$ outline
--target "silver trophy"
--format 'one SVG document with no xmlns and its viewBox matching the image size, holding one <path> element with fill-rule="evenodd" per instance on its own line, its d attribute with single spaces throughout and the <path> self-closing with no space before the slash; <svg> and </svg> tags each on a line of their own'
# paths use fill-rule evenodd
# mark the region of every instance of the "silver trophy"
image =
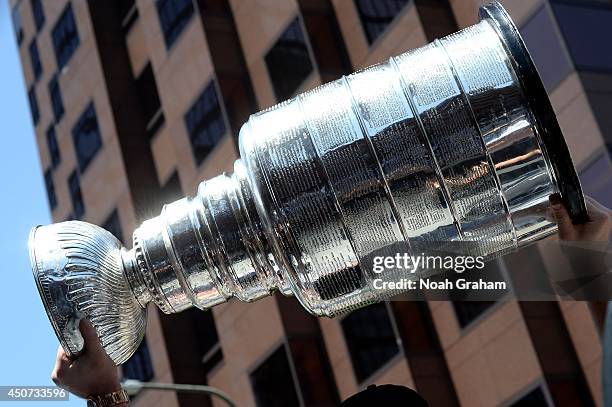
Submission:
<svg viewBox="0 0 612 407">
<path fill-rule="evenodd" d="M 450 242 L 466 242 L 471 254 L 491 257 L 516 250 L 557 231 L 548 214 L 550 194 L 560 193 L 575 222 L 585 221 L 586 211 L 579 182 L 547 95 L 516 27 L 498 2 L 481 7 L 479 24 L 320 87 L 251 116 L 240 132 L 240 158 L 234 163 L 234 171 L 201 183 L 196 195 L 166 205 L 159 216 L 146 221 L 133 233 L 133 249 L 125 249 L 113 235 L 94 225 L 73 221 L 35 228 L 31 233 L 30 250 L 34 276 L 48 316 L 66 353 L 76 356 L 84 346 L 77 327 L 81 318 L 90 318 L 106 351 L 117 364 L 132 356 L 145 332 L 146 308 L 151 301 L 165 313 L 179 312 L 193 306 L 206 310 L 233 297 L 251 302 L 277 291 L 296 297 L 306 310 L 317 316 L 333 316 L 384 299 L 398 292 L 373 289 L 373 271 L 367 267 L 373 255 L 394 247 L 414 253 Z"/>
</svg>

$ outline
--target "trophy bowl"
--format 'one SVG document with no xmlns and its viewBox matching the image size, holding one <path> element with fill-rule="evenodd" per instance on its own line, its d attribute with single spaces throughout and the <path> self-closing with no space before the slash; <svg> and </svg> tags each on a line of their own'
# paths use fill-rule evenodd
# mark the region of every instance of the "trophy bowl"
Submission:
<svg viewBox="0 0 612 407">
<path fill-rule="evenodd" d="M 82 352 L 84 344 L 79 329 L 80 319 L 87 318 L 92 322 L 108 355 L 118 364 L 125 362 L 136 350 L 144 335 L 146 322 L 146 309 L 140 305 L 132 293 L 124 273 L 121 244 L 113 235 L 104 229 L 88 223 L 76 221 L 71 221 L 58 224 L 35 227 L 29 237 L 30 258 L 32 269 L 39 293 L 46 311 L 61 345 L 71 358 Z"/>
</svg>

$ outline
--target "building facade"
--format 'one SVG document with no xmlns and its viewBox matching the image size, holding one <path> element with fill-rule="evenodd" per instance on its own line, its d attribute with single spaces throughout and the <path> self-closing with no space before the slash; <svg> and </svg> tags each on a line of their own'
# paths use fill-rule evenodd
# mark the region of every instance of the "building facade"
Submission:
<svg viewBox="0 0 612 407">
<path fill-rule="evenodd" d="M 159 213 L 162 204 L 196 191 L 198 183 L 233 168 L 238 130 L 248 115 L 311 88 L 476 23 L 478 0 L 9 0 L 53 221 L 80 219 L 104 226 L 129 245 L 132 231 L 143 220 Z M 205 312 L 194 310 L 167 316 L 150 307 L 147 336 L 136 354 L 122 367 L 123 377 L 164 382 L 207 384 L 223 389 L 240 406 L 332 406 L 370 384 L 393 383 L 416 388 L 432 405 L 507 406 L 529 401 L 553 405 L 601 405 L 601 304 L 584 302 L 518 302 L 509 295 L 496 302 L 393 302 L 370 306 L 338 319 L 317 319 L 305 313 L 295 300 L 278 294 L 250 304 L 231 302 Z M 605 108 L 612 105 L 612 60 L 605 41 L 612 36 L 612 1 L 507 0 L 502 2 L 519 27 L 541 73 L 586 192 L 612 207 L 611 176 L 612 119 Z M 564 267 L 561 255 L 540 244 L 490 264 L 491 268 L 512 277 L 512 271 Z M 133 399 L 136 406 L 223 405 L 221 401 L 202 396 L 146 391 Z"/>
</svg>

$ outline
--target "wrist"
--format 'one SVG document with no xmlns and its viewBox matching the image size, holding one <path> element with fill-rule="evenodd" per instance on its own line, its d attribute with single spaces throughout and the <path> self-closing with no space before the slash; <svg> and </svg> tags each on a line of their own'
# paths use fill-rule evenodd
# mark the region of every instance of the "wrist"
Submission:
<svg viewBox="0 0 612 407">
<path fill-rule="evenodd" d="M 129 397 L 126 391 L 119 386 L 119 390 L 113 391 L 108 393 L 92 395 L 87 398 L 87 403 L 88 407 L 114 407 L 129 406 Z"/>
<path fill-rule="evenodd" d="M 97 380 L 90 384 L 87 389 L 88 391 L 86 394 L 87 398 L 103 394 L 107 394 L 116 392 L 122 389 L 121 383 L 119 380 L 119 375 L 115 374 L 105 374 L 100 376 Z"/>
<path fill-rule="evenodd" d="M 121 384 L 118 379 L 107 383 L 101 383 L 93 388 L 92 387 L 87 395 L 87 399 L 95 396 L 113 393 L 122 390 Z"/>
</svg>

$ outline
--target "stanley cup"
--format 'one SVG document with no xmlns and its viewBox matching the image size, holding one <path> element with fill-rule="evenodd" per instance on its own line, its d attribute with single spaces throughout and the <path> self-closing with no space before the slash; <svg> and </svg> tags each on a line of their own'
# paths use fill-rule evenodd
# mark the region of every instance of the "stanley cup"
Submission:
<svg viewBox="0 0 612 407">
<path fill-rule="evenodd" d="M 468 242 L 471 254 L 491 257 L 513 251 L 556 232 L 556 225 L 550 218 L 548 196 L 559 192 L 575 223 L 586 220 L 586 210 L 577 175 L 543 85 L 516 27 L 499 4 L 493 3 L 480 8 L 480 23 L 424 46 L 319 87 L 251 116 L 239 133 L 240 156 L 231 175 L 223 174 L 201 183 L 196 195 L 166 205 L 159 216 L 146 221 L 133 233 L 133 249 L 127 250 L 106 230 L 84 222 L 70 221 L 32 229 L 29 246 L 35 280 L 50 320 L 66 353 L 76 356 L 84 346 L 77 326 L 83 317 L 91 320 L 107 353 L 119 365 L 135 352 L 145 332 L 147 306 L 151 301 L 165 313 L 176 313 L 193 306 L 206 310 L 233 297 L 243 301 L 255 301 L 276 291 L 295 296 L 307 311 L 318 316 L 333 316 L 390 297 L 398 292 L 373 289 L 373 273 L 366 265 L 374 253 L 397 244 L 414 253 L 444 242 Z"/>
</svg>

